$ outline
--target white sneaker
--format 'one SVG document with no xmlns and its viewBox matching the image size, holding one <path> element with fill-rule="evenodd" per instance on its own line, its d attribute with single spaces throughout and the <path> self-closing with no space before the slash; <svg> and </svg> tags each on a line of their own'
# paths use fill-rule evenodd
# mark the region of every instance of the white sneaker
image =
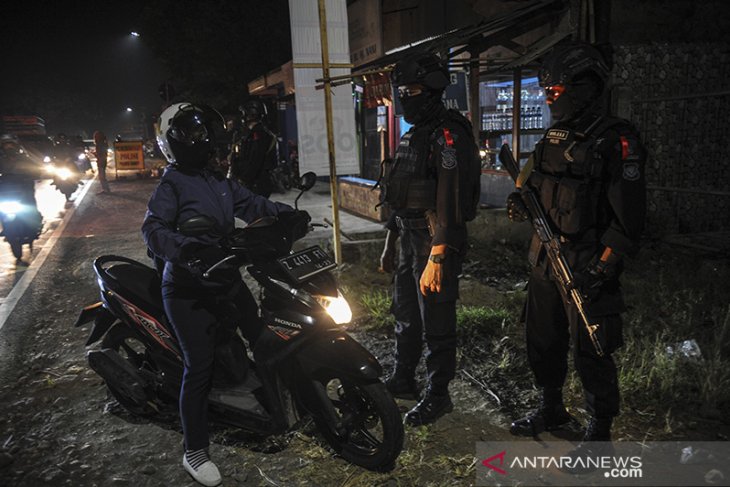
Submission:
<svg viewBox="0 0 730 487">
<path fill-rule="evenodd" d="M 203 485 L 209 487 L 214 487 L 220 485 L 222 481 L 221 475 L 216 465 L 211 460 L 207 460 L 196 469 L 193 468 L 188 461 L 185 455 L 183 457 L 183 465 L 186 471 L 192 476 L 194 480 Z"/>
</svg>

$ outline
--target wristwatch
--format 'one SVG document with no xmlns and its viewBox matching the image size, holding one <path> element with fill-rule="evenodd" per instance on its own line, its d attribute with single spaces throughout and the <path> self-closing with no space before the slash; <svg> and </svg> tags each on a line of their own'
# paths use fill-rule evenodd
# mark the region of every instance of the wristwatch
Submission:
<svg viewBox="0 0 730 487">
<path fill-rule="evenodd" d="M 433 255 L 433 254 L 429 256 L 429 260 L 434 263 L 438 264 L 442 264 L 446 259 L 447 255 L 445 254 L 439 254 Z"/>
</svg>

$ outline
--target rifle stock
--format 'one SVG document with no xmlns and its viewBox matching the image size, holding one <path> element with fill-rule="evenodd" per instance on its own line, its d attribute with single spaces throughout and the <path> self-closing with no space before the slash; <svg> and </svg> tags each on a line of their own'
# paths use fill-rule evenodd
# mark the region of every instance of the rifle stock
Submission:
<svg viewBox="0 0 730 487">
<path fill-rule="evenodd" d="M 554 276 L 557 280 L 563 298 L 574 304 L 588 333 L 589 337 L 598 356 L 604 356 L 604 351 L 597 334 L 599 325 L 590 321 L 585 311 L 585 303 L 579 291 L 575 288 L 573 274 L 562 252 L 560 242 L 551 229 L 543 208 L 536 194 L 528 185 L 521 187 L 517 186 L 530 215 L 534 229 L 546 252 Z M 514 159 L 508 145 L 504 144 L 501 148 L 499 154 L 500 161 L 517 185 L 520 175 L 519 165 Z"/>
</svg>

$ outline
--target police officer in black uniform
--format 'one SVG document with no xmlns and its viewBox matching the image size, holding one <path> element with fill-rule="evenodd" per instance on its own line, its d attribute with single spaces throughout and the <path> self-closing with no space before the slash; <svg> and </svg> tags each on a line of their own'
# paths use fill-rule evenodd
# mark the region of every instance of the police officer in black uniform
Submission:
<svg viewBox="0 0 730 487">
<path fill-rule="evenodd" d="M 539 83 L 544 88 L 554 123 L 537 146 L 523 175 L 530 175 L 527 183 L 537 192 L 553 230 L 559 237 L 568 262 L 575 275 L 576 285 L 587 302 L 587 313 L 592 322 L 599 323 L 599 336 L 605 351 L 604 356 L 598 356 L 574 305 L 563 301 L 537 237 L 533 238 L 529 256 L 533 269 L 530 277 L 524 319 L 526 324 L 528 357 L 537 385 L 543 390 L 539 409 L 511 424 L 511 432 L 516 435 L 533 436 L 542 432 L 572 427 L 576 422 L 564 408 L 562 392 L 567 370 L 567 353 L 572 339 L 575 365 L 583 385 L 587 411 L 591 418 L 576 454 L 591 448 L 592 441 L 610 441 L 611 420 L 619 413 L 619 393 L 616 367 L 611 353 L 622 345 L 622 321 L 620 315 L 625 309 L 619 284 L 624 258 L 637 252 L 645 217 L 645 153 L 636 130 L 629 122 L 608 115 L 605 110 L 605 91 L 610 69 L 600 51 L 587 44 L 573 42 L 555 47 L 547 56 L 539 73 Z M 507 200 L 509 218 L 518 221 L 528 219 L 526 209 L 519 193 L 512 193 Z"/>
<path fill-rule="evenodd" d="M 230 296 L 238 311 L 241 331 L 249 341 L 255 340 L 264 327 L 257 316 L 257 304 L 242 279 L 237 267 L 220 267 L 209 280 L 203 277 L 203 272 L 227 256 L 220 246 L 220 239 L 234 229 L 234 216 L 249 222 L 268 215 L 309 217 L 303 211 L 293 215 L 293 208 L 255 194 L 211 168 L 210 163 L 215 147 L 215 129 L 224 127 L 222 116 L 209 107 L 184 103 L 170 105 L 160 116 L 158 143 L 169 164 L 150 200 L 142 228 L 144 239 L 152 253 L 165 262 L 162 277 L 162 294 L 165 311 L 173 326 L 180 343 L 184 359 L 184 371 L 180 396 L 180 414 L 185 440 L 184 469 L 200 484 L 212 486 L 220 484 L 222 476 L 208 454 L 209 439 L 207 417 L 208 395 L 211 385 L 217 329 L 216 298 L 222 295 Z M 199 236 L 184 235 L 178 231 L 179 224 L 198 216 L 206 216 L 215 221 L 218 229 Z"/>
<path fill-rule="evenodd" d="M 273 185 L 271 172 L 276 168 L 278 157 L 277 139 L 275 134 L 263 123 L 267 113 L 266 105 L 258 99 L 250 99 L 241 108 L 244 125 L 244 133 L 235 150 L 231 162 L 229 177 L 236 179 L 253 192 L 268 198 L 272 193 Z"/>
<path fill-rule="evenodd" d="M 384 271 L 395 269 L 395 286 L 392 310 L 396 319 L 395 369 L 385 384 L 395 397 L 415 399 L 418 394 L 415 378 L 415 371 L 421 356 L 424 338 L 426 343 L 427 389 L 422 399 L 406 416 L 406 423 L 414 426 L 431 423 L 453 409 L 448 390 L 449 382 L 454 378 L 456 363 L 456 315 L 455 304 L 458 297 L 458 278 L 466 246 L 466 222 L 474 217 L 479 190 L 479 179 L 467 170 L 478 157 L 469 122 L 457 111 L 447 111 L 442 102 L 442 93 L 450 81 L 449 73 L 439 58 L 431 54 L 420 54 L 397 63 L 391 76 L 402 105 L 405 120 L 414 125 L 402 138 L 393 161 L 384 164 L 382 198 L 394 212 L 386 227 L 388 234 L 381 262 Z M 400 245 L 397 267 L 394 262 L 395 246 L 399 237 Z"/>
</svg>

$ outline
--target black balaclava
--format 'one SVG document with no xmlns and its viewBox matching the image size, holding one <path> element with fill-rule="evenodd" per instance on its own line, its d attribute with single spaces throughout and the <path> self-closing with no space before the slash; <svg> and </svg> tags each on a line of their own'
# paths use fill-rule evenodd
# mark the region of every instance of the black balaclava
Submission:
<svg viewBox="0 0 730 487">
<path fill-rule="evenodd" d="M 441 99 L 443 90 L 432 90 L 428 91 L 424 90 L 421 94 L 413 96 L 407 96 L 400 99 L 403 110 L 404 120 L 410 124 L 414 125 L 429 119 L 434 114 L 438 111 L 439 107 L 443 105 Z"/>
<path fill-rule="evenodd" d="M 553 119 L 560 122 L 568 122 L 574 120 L 584 113 L 593 109 L 600 104 L 601 99 L 602 83 L 596 76 L 590 74 L 575 79 L 575 80 L 565 85 L 566 89 L 558 98 L 549 105 L 550 112 Z"/>
</svg>

